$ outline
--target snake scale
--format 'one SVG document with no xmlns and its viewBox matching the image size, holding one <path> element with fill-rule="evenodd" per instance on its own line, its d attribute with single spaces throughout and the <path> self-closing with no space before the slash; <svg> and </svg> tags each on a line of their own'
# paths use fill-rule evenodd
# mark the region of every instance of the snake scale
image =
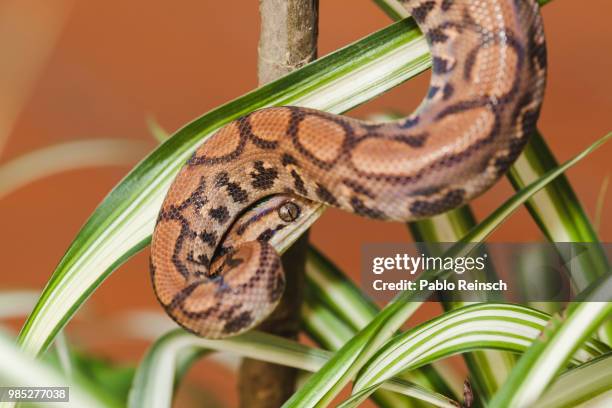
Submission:
<svg viewBox="0 0 612 408">
<path fill-rule="evenodd" d="M 535 127 L 543 97 L 546 73 L 546 47 L 539 9 L 534 0 L 411 0 L 403 2 L 427 39 L 432 56 L 432 76 L 428 93 L 415 114 L 392 123 L 372 123 L 301 107 L 273 107 L 255 111 L 224 126 L 197 149 L 178 174 L 165 199 L 153 234 L 150 262 L 155 295 L 170 316 L 185 329 L 210 339 L 237 335 L 259 324 L 275 307 L 284 289 L 284 277 L 279 256 L 268 241 L 278 232 L 306 216 L 318 202 L 373 219 L 403 221 L 432 216 L 461 205 L 487 190 L 517 158 Z"/>
</svg>

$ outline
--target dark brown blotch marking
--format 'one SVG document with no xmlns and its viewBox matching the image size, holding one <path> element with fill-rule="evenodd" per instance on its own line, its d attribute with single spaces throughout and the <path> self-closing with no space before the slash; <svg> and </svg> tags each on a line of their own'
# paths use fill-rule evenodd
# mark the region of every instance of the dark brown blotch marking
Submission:
<svg viewBox="0 0 612 408">
<path fill-rule="evenodd" d="M 344 179 L 342 182 L 354 192 L 365 196 L 371 199 L 375 199 L 375 194 L 357 181 L 349 179 Z"/>
<path fill-rule="evenodd" d="M 221 257 L 226 255 L 231 252 L 235 250 L 233 246 L 229 245 L 227 246 L 221 246 L 218 250 L 217 248 L 216 256 Z"/>
<path fill-rule="evenodd" d="M 415 190 L 409 195 L 414 196 L 430 196 L 435 194 L 441 191 L 443 187 L 437 186 L 428 186 L 430 187 L 426 187 L 419 189 Z"/>
<path fill-rule="evenodd" d="M 186 256 L 186 260 L 192 263 L 197 265 L 202 266 L 207 269 L 209 268 L 210 264 L 210 260 L 206 254 L 201 254 L 195 255 L 194 251 L 190 250 Z M 206 274 L 205 273 L 205 272 L 198 271 L 193 274 L 198 276 Z"/>
<path fill-rule="evenodd" d="M 440 198 L 429 200 L 415 200 L 410 206 L 411 213 L 418 217 L 424 217 L 439 214 L 456 207 L 463 203 L 465 194 L 465 190 L 461 189 L 454 189 L 449 191 Z"/>
<path fill-rule="evenodd" d="M 180 306 L 181 312 L 187 317 L 191 319 L 197 320 L 204 319 L 208 318 L 211 314 L 217 313 L 221 305 L 218 303 L 214 304 L 216 305 L 201 311 L 193 312 L 195 311 L 190 311 L 184 308 L 182 304 Z M 198 333 L 186 325 L 179 322 L 185 329 L 197 335 Z"/>
<path fill-rule="evenodd" d="M 265 168 L 263 161 L 255 161 L 254 164 L 254 172 L 249 173 L 252 178 L 251 184 L 255 189 L 262 190 L 268 190 L 274 185 L 274 181 L 278 178 L 278 170 L 273 167 L 269 168 Z"/>
<path fill-rule="evenodd" d="M 226 323 L 223 328 L 223 332 L 228 334 L 235 333 L 251 325 L 253 321 L 253 317 L 249 311 L 244 311 L 237 316 L 233 318 Z"/>
<path fill-rule="evenodd" d="M 393 136 L 393 140 L 404 143 L 414 148 L 418 148 L 423 147 L 429 135 L 424 132 L 423 133 L 412 135 L 403 135 Z"/>
<path fill-rule="evenodd" d="M 215 277 L 215 279 L 220 279 L 220 289 L 223 289 L 227 291 L 232 289 L 225 283 L 222 275 L 244 263 L 244 258 L 236 258 L 236 251 L 233 250 L 229 252 L 219 267 L 213 271 L 211 275 Z M 220 254 L 216 255 L 220 257 Z"/>
<path fill-rule="evenodd" d="M 367 217 L 373 219 L 387 219 L 386 215 L 381 211 L 377 209 L 373 208 L 367 207 L 359 197 L 353 196 L 350 201 L 351 206 L 356 214 Z"/>
<path fill-rule="evenodd" d="M 228 183 L 226 187 L 228 192 L 232 198 L 233 201 L 237 203 L 244 203 L 248 201 L 248 192 L 240 187 L 240 185 L 236 183 L 231 182 L 229 183 Z"/>
<path fill-rule="evenodd" d="M 233 317 L 234 313 L 242 307 L 242 303 L 237 303 L 239 304 L 234 304 L 229 307 L 219 314 L 218 316 L 220 320 L 229 320 Z"/>
<path fill-rule="evenodd" d="M 258 241 L 263 242 L 267 242 L 272 238 L 275 233 L 275 230 L 268 228 L 267 228 L 258 235 L 257 240 Z"/>
<path fill-rule="evenodd" d="M 285 153 L 282 155 L 281 162 L 283 166 L 293 165 L 297 166 L 298 164 L 297 160 L 294 157 L 287 153 Z"/>
<path fill-rule="evenodd" d="M 454 0 L 443 0 L 442 4 L 441 5 L 441 10 L 445 12 L 450 10 L 454 3 Z"/>
<path fill-rule="evenodd" d="M 228 193 L 232 199 L 236 203 L 246 203 L 248 200 L 248 192 L 242 188 L 241 188 L 239 184 L 234 182 L 230 181 L 229 176 L 227 172 L 220 172 L 216 177 L 216 187 L 220 188 L 222 187 L 226 187 Z"/>
<path fill-rule="evenodd" d="M 248 228 L 250 226 L 261 219 L 263 217 L 267 215 L 271 212 L 274 211 L 274 208 L 265 208 L 263 211 L 255 213 L 252 217 L 246 220 L 242 223 L 240 224 L 236 230 L 237 235 L 239 235 L 239 236 L 244 234 Z"/>
<path fill-rule="evenodd" d="M 295 169 L 292 169 L 290 173 L 294 181 L 294 186 L 296 192 L 305 196 L 309 195 L 307 190 L 304 182 L 300 175 L 299 175 Z"/>
<path fill-rule="evenodd" d="M 173 206 L 169 210 L 160 212 L 160 222 L 170 220 L 179 221 L 181 225 L 181 230 L 175 242 L 171 260 L 176 269 L 183 277 L 188 278 L 190 274 L 186 265 L 182 262 L 180 258 L 184 243 L 186 239 L 195 239 L 197 236 L 196 232 L 191 230 L 189 223 L 183 215 Z M 199 264 L 199 261 L 195 262 Z"/>
<path fill-rule="evenodd" d="M 450 72 L 454 69 L 455 65 L 453 61 L 438 56 L 434 56 L 432 60 L 432 72 L 435 74 L 445 74 Z"/>
<path fill-rule="evenodd" d="M 260 242 L 269 242 L 276 233 L 286 227 L 284 226 L 286 225 L 280 224 L 272 228 L 268 228 L 261 232 L 258 236 L 256 240 Z"/>
<path fill-rule="evenodd" d="M 442 44 L 448 41 L 449 37 L 443 30 L 441 27 L 435 27 L 426 32 L 426 37 L 427 39 L 430 44 Z"/>
<path fill-rule="evenodd" d="M 456 22 L 449 21 L 445 21 L 437 26 L 430 28 L 425 34 L 428 41 L 431 45 L 439 44 L 443 44 L 447 42 L 451 37 L 447 34 L 446 30 L 452 29 L 458 32 L 462 32 L 463 28 L 461 24 Z"/>
<path fill-rule="evenodd" d="M 497 177 L 502 176 L 506 171 L 516 160 L 521 153 L 528 139 L 515 139 L 511 140 L 508 148 L 509 151 L 505 154 L 495 157 L 493 164 L 495 168 L 495 173 Z"/>
<path fill-rule="evenodd" d="M 228 254 L 224 262 L 225 266 L 226 265 L 231 269 L 235 268 L 240 265 L 244 262 L 244 259 L 242 258 L 235 257 L 237 252 L 233 251 Z"/>
<path fill-rule="evenodd" d="M 433 99 L 440 89 L 440 87 L 436 86 L 430 86 L 427 96 L 428 99 Z"/>
<path fill-rule="evenodd" d="M 533 96 L 529 93 L 525 93 L 520 99 L 515 109 L 512 114 L 512 123 L 518 124 L 520 120 L 522 134 L 517 136 L 522 137 L 528 136 L 534 130 L 537 120 L 537 114 L 540 112 L 527 109 L 527 108 L 533 101 Z"/>
<path fill-rule="evenodd" d="M 269 280 L 266 288 L 268 292 L 268 297 L 271 304 L 279 300 L 282 295 L 284 291 L 285 286 L 285 282 L 281 274 L 277 274 L 272 276 L 271 276 Z"/>
<path fill-rule="evenodd" d="M 542 38 L 541 27 L 536 25 L 532 25 L 529 30 L 528 41 L 529 41 L 528 50 L 529 55 L 531 59 L 532 67 L 533 68 L 537 67 L 542 70 L 546 69 L 547 65 L 547 59 L 546 42 Z"/>
<path fill-rule="evenodd" d="M 330 204 L 328 205 L 338 206 L 339 204 L 333 194 L 322 185 L 318 183 L 317 184 L 317 189 L 315 193 L 316 193 L 317 197 L 325 203 Z"/>
<path fill-rule="evenodd" d="M 206 188 L 206 182 L 204 177 L 200 177 L 198 185 L 188 197 L 180 204 L 176 207 L 172 206 L 169 209 L 170 212 L 178 212 L 182 211 L 192 205 L 198 210 L 199 210 L 206 204 L 207 200 L 203 195 Z"/>
<path fill-rule="evenodd" d="M 434 9 L 436 2 L 434 1 L 426 1 L 413 9 L 411 13 L 412 17 L 414 18 L 417 23 L 422 23 L 427 17 L 430 12 Z"/>
<path fill-rule="evenodd" d="M 452 96 L 454 93 L 454 86 L 450 83 L 446 83 L 443 90 L 443 100 L 445 100 L 445 101 L 452 97 Z"/>
<path fill-rule="evenodd" d="M 179 306 L 181 306 L 186 298 L 199 286 L 205 282 L 201 281 L 195 281 L 182 289 L 177 293 L 175 295 L 170 303 L 165 307 L 169 310 L 172 310 Z"/>
<path fill-rule="evenodd" d="M 405 121 L 398 126 L 403 129 L 408 129 L 413 127 L 417 125 L 420 121 L 420 117 L 418 116 L 413 116 L 403 120 Z"/>
<path fill-rule="evenodd" d="M 211 248 L 215 247 L 217 243 L 217 235 L 215 231 L 211 232 L 203 231 L 203 232 L 199 234 L 200 239 L 205 243 Z"/>
<path fill-rule="evenodd" d="M 230 217 L 229 210 L 224 206 L 219 206 L 219 207 L 209 210 L 209 215 L 214 219 L 220 224 L 223 224 L 228 221 L 229 217 Z"/>
<path fill-rule="evenodd" d="M 517 137 L 510 140 L 508 147 L 508 153 L 495 158 L 494 165 L 496 169 L 496 175 L 501 176 L 512 165 L 521 153 L 530 136 L 534 132 L 539 115 L 539 107 L 534 109 L 526 109 L 533 102 L 533 98 L 531 94 L 527 93 L 521 97 L 520 101 L 512 115 L 512 122 L 520 126 L 520 134 L 516 135 Z"/>
<path fill-rule="evenodd" d="M 226 172 L 219 172 L 215 177 L 215 186 L 219 188 L 225 186 L 229 183 L 229 174 Z"/>
</svg>

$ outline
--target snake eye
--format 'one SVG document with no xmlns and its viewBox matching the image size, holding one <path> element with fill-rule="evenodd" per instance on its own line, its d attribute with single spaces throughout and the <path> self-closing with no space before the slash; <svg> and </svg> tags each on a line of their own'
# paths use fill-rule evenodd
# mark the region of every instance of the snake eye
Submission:
<svg viewBox="0 0 612 408">
<path fill-rule="evenodd" d="M 283 221 L 288 222 L 292 222 L 296 220 L 300 215 L 301 211 L 299 206 L 293 202 L 287 201 L 278 207 L 277 211 L 279 216 Z"/>
</svg>

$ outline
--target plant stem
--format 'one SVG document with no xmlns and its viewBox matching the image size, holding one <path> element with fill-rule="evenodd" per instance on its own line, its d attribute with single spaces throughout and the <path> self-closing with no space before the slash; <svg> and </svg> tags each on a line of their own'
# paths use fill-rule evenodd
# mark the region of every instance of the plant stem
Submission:
<svg viewBox="0 0 612 408">
<path fill-rule="evenodd" d="M 318 0 L 260 0 L 261 31 L 258 52 L 258 77 L 260 86 L 281 77 L 315 59 L 317 54 L 318 14 Z M 241 407 L 258 408 L 275 408 L 280 406 L 294 393 L 297 369 L 245 358 L 241 366 L 239 374 L 239 395 Z M 286 275 L 286 288 L 280 303 L 272 315 L 260 326 L 262 330 L 288 338 L 297 338 L 300 326 L 300 312 L 303 295 L 305 258 L 308 245 L 308 234 L 304 233 L 282 257 L 282 262 Z"/>
<path fill-rule="evenodd" d="M 260 86 L 275 80 L 316 59 L 317 53 L 318 19 L 318 0 L 260 0 L 261 31 L 258 52 L 258 77 Z"/>
</svg>

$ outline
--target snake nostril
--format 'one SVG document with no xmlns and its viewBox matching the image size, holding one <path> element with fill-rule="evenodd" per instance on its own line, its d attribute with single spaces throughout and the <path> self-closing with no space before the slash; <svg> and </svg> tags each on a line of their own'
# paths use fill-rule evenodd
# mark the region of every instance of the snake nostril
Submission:
<svg viewBox="0 0 612 408">
<path fill-rule="evenodd" d="M 277 211 L 279 216 L 283 221 L 287 222 L 291 222 L 296 220 L 300 215 L 300 207 L 293 202 L 288 201 L 284 203 L 279 207 Z"/>
</svg>

